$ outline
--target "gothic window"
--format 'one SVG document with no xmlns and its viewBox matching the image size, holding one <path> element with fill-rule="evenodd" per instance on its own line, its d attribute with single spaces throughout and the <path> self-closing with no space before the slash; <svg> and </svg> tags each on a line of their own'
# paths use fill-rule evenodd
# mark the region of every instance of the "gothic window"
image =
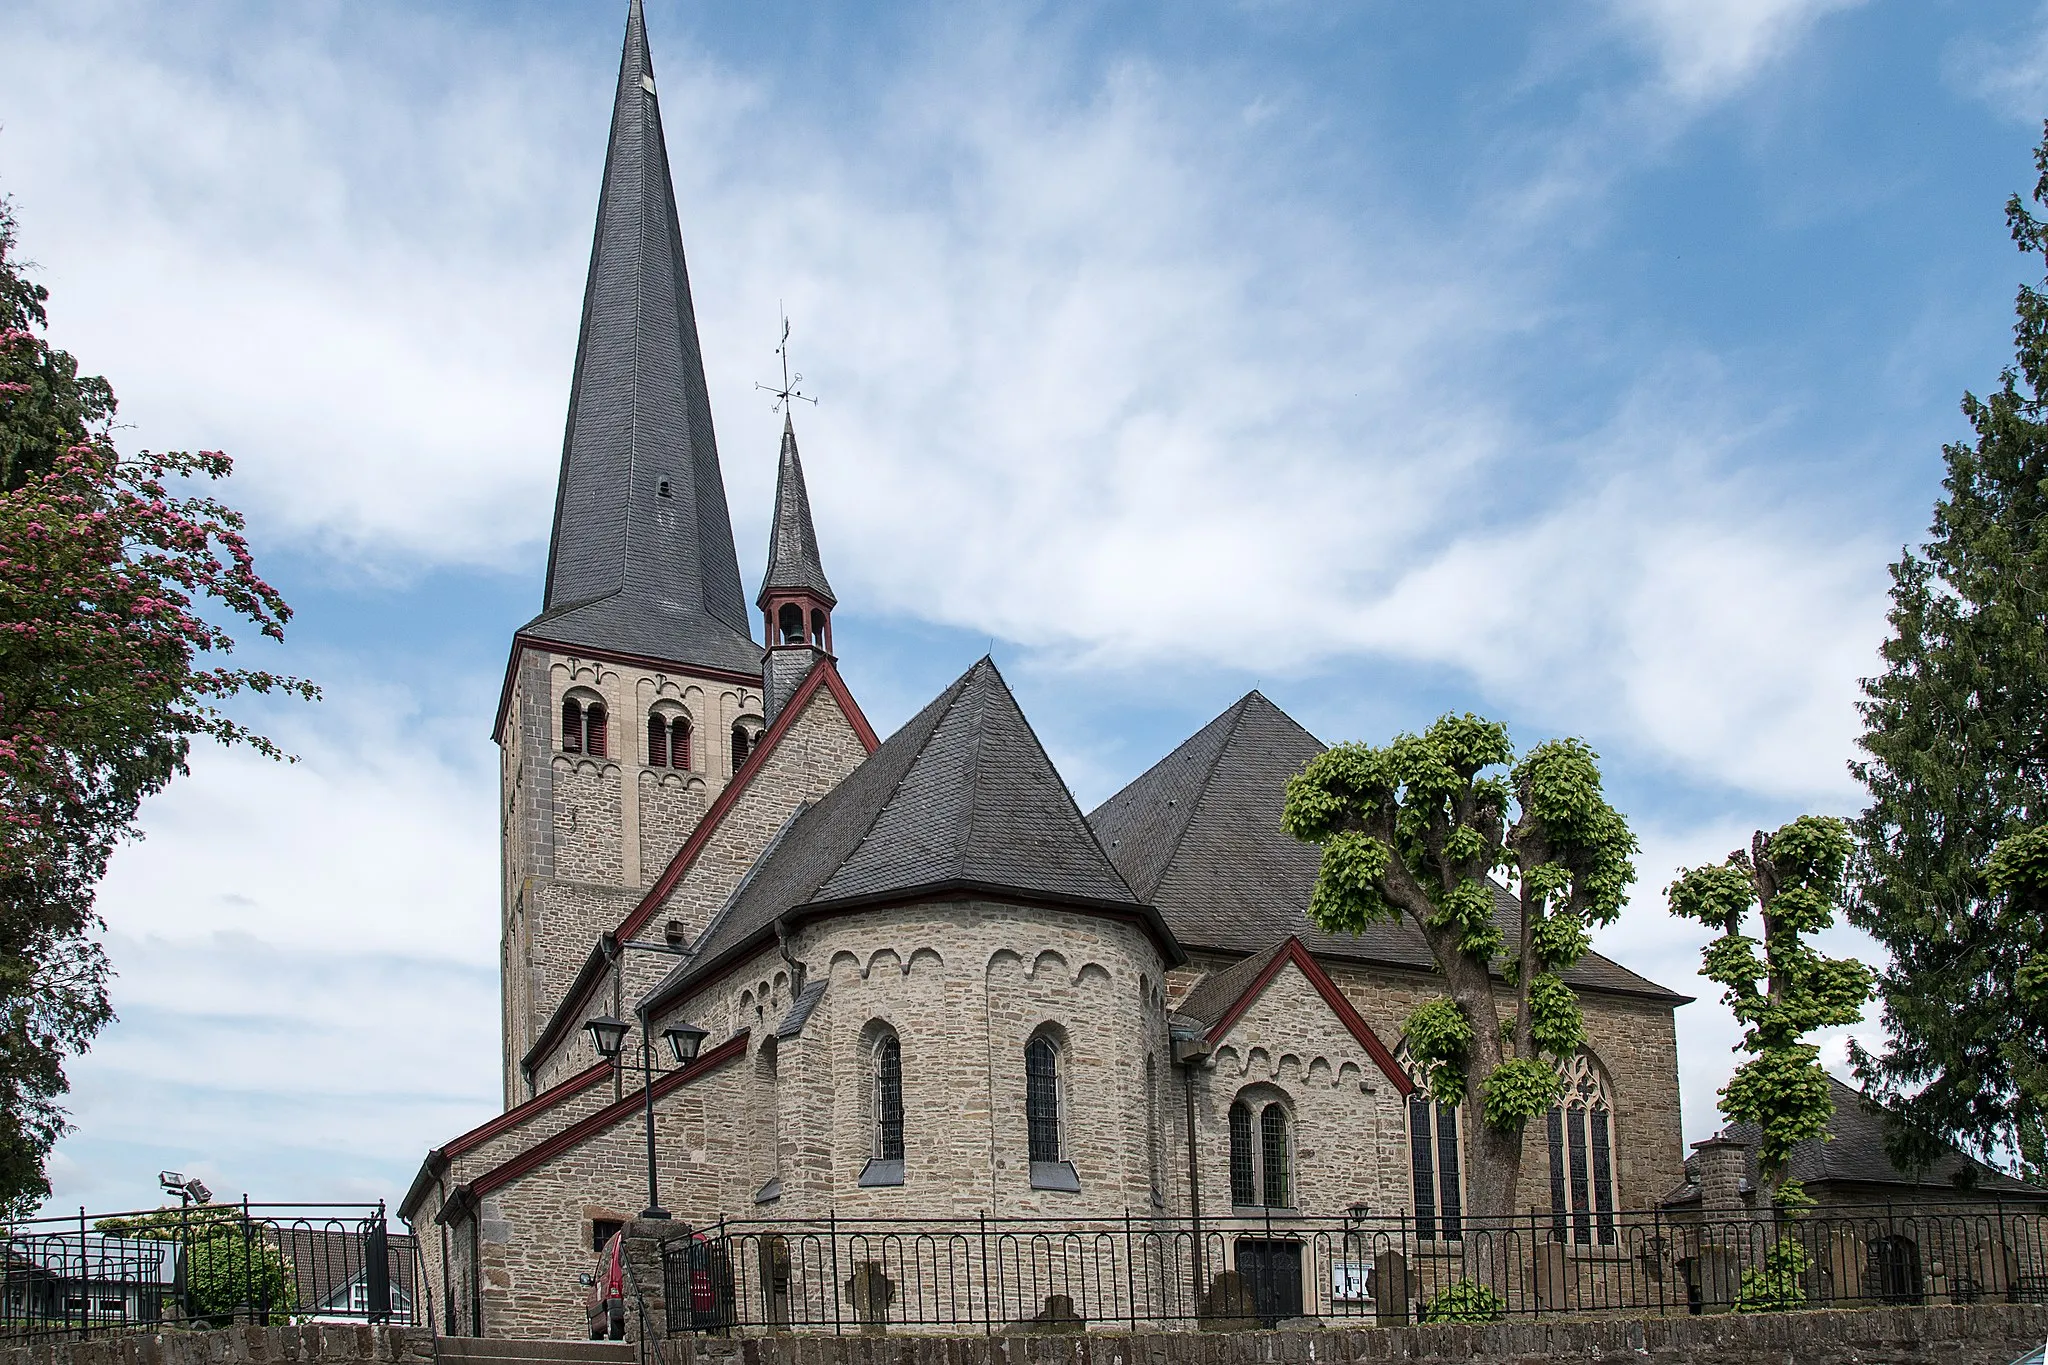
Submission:
<svg viewBox="0 0 2048 1365">
<path fill-rule="evenodd" d="M 882 1035 L 875 1050 L 874 1094 L 875 1098 L 875 1134 L 873 1155 L 876 1160 L 901 1162 L 904 1158 L 904 1115 L 900 1039 L 892 1032 Z"/>
<path fill-rule="evenodd" d="M 564 700 L 562 711 L 562 749 L 564 753 L 583 753 L 598 757 L 605 757 L 608 751 L 607 712 L 603 701 L 595 697 L 573 694 Z"/>
<path fill-rule="evenodd" d="M 1552 1233 L 1557 1240 L 1613 1245 L 1616 1240 L 1616 1195 L 1613 1156 L 1612 1097 L 1604 1071 L 1590 1053 L 1582 1049 L 1560 1070 L 1566 1087 L 1562 1102 L 1548 1113 L 1546 1127 L 1549 1162 Z"/>
<path fill-rule="evenodd" d="M 1272 1099 L 1259 1106 L 1257 1095 L 1235 1099 L 1228 1112 L 1230 1151 L 1231 1200 L 1234 1206 L 1292 1208 L 1290 1120 L 1284 1104 Z"/>
<path fill-rule="evenodd" d="M 1033 1163 L 1057 1163 L 1063 1160 L 1058 1072 L 1058 1047 L 1051 1038 L 1042 1033 L 1031 1038 L 1025 1049 L 1026 1097 L 1029 1160 Z"/>
<path fill-rule="evenodd" d="M 1253 1126 L 1250 1106 L 1239 1100 L 1232 1104 L 1229 1111 L 1231 1202 L 1238 1206 L 1251 1206 L 1257 1204 L 1256 1165 L 1253 1148 Z"/>
<path fill-rule="evenodd" d="M 1457 1106 L 1433 1102 L 1422 1089 L 1410 1096 L 1409 1113 L 1411 1177 L 1418 1236 L 1425 1240 L 1462 1240 L 1461 1152 Z"/>
<path fill-rule="evenodd" d="M 1269 1103 L 1261 1114 L 1260 1131 L 1264 1204 L 1270 1207 L 1291 1207 L 1288 1130 L 1287 1115 L 1279 1103 Z"/>
<path fill-rule="evenodd" d="M 804 616 L 802 608 L 794 603 L 784 603 L 778 611 L 778 627 L 782 644 L 800 644 L 804 642 Z"/>
<path fill-rule="evenodd" d="M 752 737 L 743 725 L 736 724 L 732 727 L 731 736 L 732 769 L 735 774 L 745 763 L 752 746 Z"/>
</svg>

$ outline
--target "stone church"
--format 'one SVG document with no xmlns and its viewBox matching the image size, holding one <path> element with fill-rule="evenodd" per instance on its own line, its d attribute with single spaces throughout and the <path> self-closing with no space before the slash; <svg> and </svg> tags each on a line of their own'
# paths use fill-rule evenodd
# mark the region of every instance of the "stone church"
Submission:
<svg viewBox="0 0 2048 1365">
<path fill-rule="evenodd" d="M 631 1 L 589 268 L 541 612 L 514 634 L 493 734 L 502 752 L 503 1113 L 429 1152 L 400 1210 L 419 1236 L 438 1324 L 452 1335 L 580 1336 L 584 1273 L 610 1232 L 652 1207 L 691 1227 L 742 1219 L 1049 1217 L 1219 1225 L 1233 1218 L 1396 1216 L 1423 1240 L 1458 1237 L 1464 1115 L 1421 1096 L 1400 1047 L 1401 1020 L 1440 988 L 1420 936 L 1404 923 L 1353 936 L 1320 933 L 1304 913 L 1319 854 L 1280 833 L 1283 785 L 1322 745 L 1262 693 L 1244 695 L 1093 812 L 1080 810 L 992 660 L 981 658 L 885 741 L 876 735 L 836 666 L 834 609 L 793 426 L 785 420 L 765 573 L 749 606 L 734 546 L 641 5 Z M 1589 1045 L 1571 1064 L 1569 1101 L 1529 1144 L 1523 1205 L 1580 1222 L 1654 1204 L 1684 1179 L 1672 1011 L 1684 998 L 1594 954 L 1567 975 L 1585 1005 Z"/>
</svg>

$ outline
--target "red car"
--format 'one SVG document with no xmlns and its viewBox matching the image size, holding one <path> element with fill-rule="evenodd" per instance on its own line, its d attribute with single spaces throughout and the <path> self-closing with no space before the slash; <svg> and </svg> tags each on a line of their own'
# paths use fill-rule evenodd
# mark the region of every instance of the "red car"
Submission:
<svg viewBox="0 0 2048 1365">
<path fill-rule="evenodd" d="M 586 1297 L 587 1326 L 591 1340 L 623 1340 L 625 1335 L 623 1231 L 609 1237 L 600 1254 L 595 1272 L 590 1276 Z"/>
</svg>

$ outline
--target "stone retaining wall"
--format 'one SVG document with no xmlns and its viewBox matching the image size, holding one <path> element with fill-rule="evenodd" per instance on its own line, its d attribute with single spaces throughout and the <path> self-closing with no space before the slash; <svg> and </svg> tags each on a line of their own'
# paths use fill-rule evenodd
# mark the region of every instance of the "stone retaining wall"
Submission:
<svg viewBox="0 0 2048 1365">
<path fill-rule="evenodd" d="M 1823 1311 L 1775 1315 L 1533 1321 L 1476 1326 L 1425 1326 L 1337 1331 L 1040 1335 L 1023 1337 L 808 1335 L 741 1338 L 675 1338 L 660 1343 L 661 1365 L 1330 1365 L 1390 1361 L 1419 1365 L 1618 1365 L 1968 1365 L 2005 1365 L 2048 1337 L 2048 1306 L 1975 1306 Z M 427 1329 L 327 1325 L 200 1332 L 137 1333 L 0 1350 L 0 1365 L 432 1365 L 435 1339 Z"/>
<path fill-rule="evenodd" d="M 239 1327 L 213 1331 L 180 1330 L 152 1333 L 103 1334 L 84 1341 L 64 1340 L 0 1349 L 0 1365 L 350 1365 L 430 1365 L 435 1359 L 435 1337 L 430 1329 L 327 1323 L 284 1327 Z"/>
</svg>

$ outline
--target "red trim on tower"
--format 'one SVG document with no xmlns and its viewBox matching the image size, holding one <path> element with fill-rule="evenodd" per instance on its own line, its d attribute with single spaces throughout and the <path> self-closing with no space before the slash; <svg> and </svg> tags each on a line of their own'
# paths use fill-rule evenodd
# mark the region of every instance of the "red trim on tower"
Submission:
<svg viewBox="0 0 2048 1365">
<path fill-rule="evenodd" d="M 644 1094 L 634 1093 L 612 1103 L 466 1183 L 467 1190 L 480 1197 L 537 1168 L 619 1122 L 640 1114 L 646 1101 Z M 651 1090 L 657 1100 L 745 1053 L 749 1034 L 743 1031 L 687 1067 L 668 1072 L 655 1080 Z"/>
<path fill-rule="evenodd" d="M 612 1063 L 601 1061 L 448 1142 L 439 1149 L 445 1156 L 453 1157 L 471 1150 L 586 1089 L 611 1074 Z"/>
<path fill-rule="evenodd" d="M 1416 1089 L 1394 1057 L 1297 936 L 1290 936 L 1249 986 L 1227 1008 L 1205 1036 L 1210 1043 L 1218 1043 L 1288 962 L 1297 966 L 1340 1020 L 1405 1098 Z"/>
</svg>

